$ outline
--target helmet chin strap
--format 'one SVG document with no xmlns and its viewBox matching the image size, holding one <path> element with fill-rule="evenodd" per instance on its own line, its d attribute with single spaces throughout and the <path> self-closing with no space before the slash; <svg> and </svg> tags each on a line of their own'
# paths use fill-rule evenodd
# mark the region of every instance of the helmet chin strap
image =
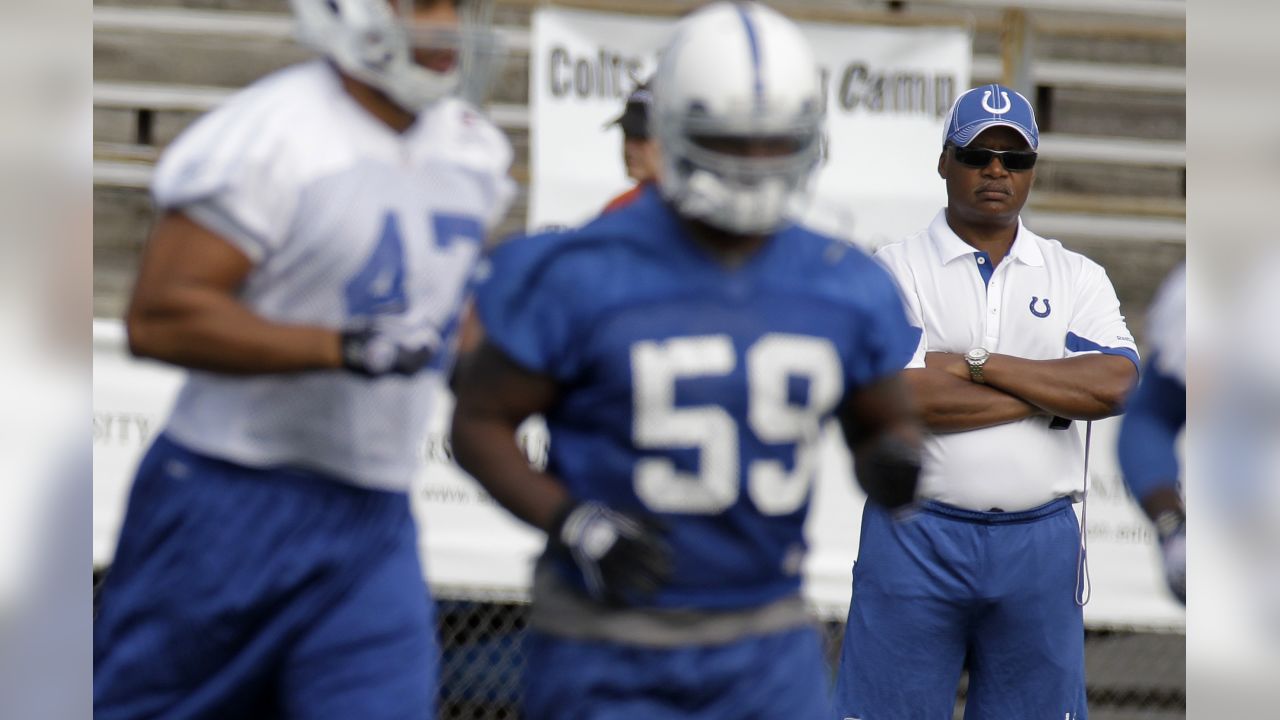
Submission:
<svg viewBox="0 0 1280 720">
<path fill-rule="evenodd" d="M 790 194 L 787 184 L 782 178 L 766 178 L 749 186 L 730 182 L 710 171 L 698 168 L 691 172 L 676 200 L 677 206 L 681 213 L 732 233 L 747 235 L 770 233 L 781 225 Z"/>
<path fill-rule="evenodd" d="M 415 114 L 420 113 L 434 102 L 452 93 L 458 86 L 459 78 L 457 68 L 445 74 L 438 73 L 422 68 L 410 66 L 381 80 L 379 86 L 388 96 L 405 110 Z"/>
</svg>

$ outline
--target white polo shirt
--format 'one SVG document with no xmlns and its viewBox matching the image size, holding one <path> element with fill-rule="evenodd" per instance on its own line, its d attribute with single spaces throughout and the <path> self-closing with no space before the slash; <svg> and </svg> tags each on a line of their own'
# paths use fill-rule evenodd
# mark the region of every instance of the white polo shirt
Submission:
<svg viewBox="0 0 1280 720">
<path fill-rule="evenodd" d="M 942 210 L 927 229 L 879 250 L 875 256 L 888 267 L 902 290 L 909 321 L 922 329 L 920 344 L 908 368 L 923 368 L 926 351 L 964 353 L 975 347 L 1029 359 L 1057 359 L 1094 352 L 1121 355 L 1138 364 L 1137 348 L 1126 326 L 1111 282 L 1100 265 L 1028 230 L 1019 219 L 1018 233 L 1007 257 L 993 270 L 988 256 L 962 241 L 948 225 Z M 983 429 L 931 435 L 926 438 L 920 496 L 966 509 L 1015 511 L 1032 508 L 1063 496 L 1077 496 L 1083 489 L 1083 446 L 1079 422 L 1064 430 L 1051 430 L 1048 417 L 1037 417 Z"/>
</svg>

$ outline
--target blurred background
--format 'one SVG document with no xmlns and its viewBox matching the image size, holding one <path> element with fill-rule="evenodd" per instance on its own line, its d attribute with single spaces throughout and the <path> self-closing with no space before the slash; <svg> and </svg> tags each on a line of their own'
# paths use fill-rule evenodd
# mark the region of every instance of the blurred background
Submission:
<svg viewBox="0 0 1280 720">
<path fill-rule="evenodd" d="M 1189 103 L 1187 111 L 1189 190 L 1193 210 L 1188 213 L 1188 383 L 1187 474 L 1196 479 L 1187 486 L 1191 531 L 1188 552 L 1192 585 L 1188 607 L 1188 716 L 1196 718 L 1258 718 L 1275 716 L 1280 705 L 1280 491 L 1280 338 L 1274 330 L 1280 306 L 1280 245 L 1273 230 L 1275 199 L 1280 196 L 1280 96 L 1275 92 L 1280 50 L 1271 30 L 1280 25 L 1280 8 L 1272 3 L 1231 0 L 1226 3 L 1192 3 L 1187 25 Z"/>
<path fill-rule="evenodd" d="M 86 416 L 90 409 L 91 207 L 91 6 L 87 0 L 0 3 L 0 227 L 0 476 L 0 718 L 74 718 L 90 716 L 90 679 L 91 596 L 85 574 L 91 570 L 86 550 L 90 537 L 91 449 Z"/>
<path fill-rule="evenodd" d="M 770 3 L 796 20 L 852 33 L 865 28 L 946 28 L 962 32 L 961 75 L 969 85 L 999 81 L 1018 89 L 1035 104 L 1043 137 L 1037 183 L 1025 215 L 1030 227 L 1100 262 L 1111 276 L 1139 345 L 1145 345 L 1144 315 L 1163 276 L 1187 256 L 1187 3 L 1179 0 L 776 0 Z M 293 42 L 288 0 L 95 0 L 92 4 L 92 176 L 94 357 L 95 577 L 109 570 L 111 540 L 133 460 L 164 421 L 163 406 L 179 376 L 159 367 L 140 366 L 123 357 L 119 324 L 153 215 L 146 189 L 156 157 L 184 128 L 231 93 L 271 71 L 310 56 Z M 588 164 L 603 176 L 602 195 L 623 189 L 620 131 L 602 126 L 618 112 L 640 69 L 611 86 L 596 77 L 594 96 L 581 106 L 583 133 L 557 120 L 538 84 L 552 68 L 547 26 L 556 10 L 604 12 L 602 22 L 651 33 L 699 2 L 691 0 L 498 0 L 495 20 L 511 52 L 487 109 L 515 145 L 519 196 L 499 235 L 589 218 L 601 204 L 593 197 L 582 198 L 580 209 L 558 215 L 535 207 L 538 193 L 577 198 L 546 173 L 581 175 Z M 441 548 L 447 532 L 431 513 L 495 512 L 473 486 L 449 475 L 448 448 L 439 436 L 427 439 L 423 453 L 433 468 L 416 499 L 437 544 L 423 542 L 439 612 L 444 649 L 442 718 L 515 718 L 526 596 L 501 565 L 519 566 L 536 549 L 540 538 L 520 529 L 506 529 L 507 552 L 479 558 Z M 1094 720 L 1168 720 L 1187 716 L 1186 624 L 1161 605 L 1157 612 L 1091 617 L 1086 645 L 1091 709 Z M 1095 523 L 1090 538 L 1134 545 L 1138 575 L 1154 579 L 1156 557 L 1150 534 L 1135 513 Z M 838 658 L 844 608 L 815 603 L 815 614 L 828 630 L 830 658 Z M 578 18 L 588 70 L 608 67 L 606 41 L 592 57 L 591 18 Z M 1126 507 L 1116 473 L 1095 468 L 1095 491 Z M 918 182 L 938 185 L 931 160 L 938 148 L 928 147 Z M 579 137 L 590 148 L 587 157 L 548 142 Z M 851 232 L 848 239 L 870 248 L 892 237 Z M 493 568 L 492 572 L 442 572 L 450 563 Z M 918 218 L 902 218 L 908 228 L 923 227 L 936 209 L 936 203 Z M 831 137 L 837 150 L 869 138 Z M 637 69 L 649 66 L 649 56 L 639 53 Z M 963 686 L 956 704 L 959 718 L 964 704 Z M 856 516 L 849 515 L 849 534 L 856 532 Z M 573 14 L 553 16 L 572 26 Z"/>
<path fill-rule="evenodd" d="M 1106 266 L 1139 337 L 1144 310 L 1161 278 L 1185 255 L 1186 178 L 1185 113 L 1185 3 L 1180 0 L 775 0 L 772 4 L 797 20 L 844 24 L 962 25 L 972 30 L 972 83 L 1004 81 L 1034 101 L 1045 140 L 1027 218 L 1041 234 L 1059 239 Z M 151 215 L 145 187 L 155 156 L 192 120 L 237 88 L 277 68 L 308 56 L 292 42 L 287 0 L 98 0 L 94 1 L 95 316 L 119 317 Z M 695 0 L 498 0 L 497 19 L 512 53 L 493 93 L 491 113 L 511 138 L 517 152 L 514 174 L 523 189 L 504 230 L 525 228 L 529 209 L 530 82 L 531 15 L 537 7 L 584 8 L 635 15 L 637 24 L 651 17 L 670 17 L 698 4 Z M 614 114 L 620 111 L 625 94 L 617 89 Z"/>
</svg>

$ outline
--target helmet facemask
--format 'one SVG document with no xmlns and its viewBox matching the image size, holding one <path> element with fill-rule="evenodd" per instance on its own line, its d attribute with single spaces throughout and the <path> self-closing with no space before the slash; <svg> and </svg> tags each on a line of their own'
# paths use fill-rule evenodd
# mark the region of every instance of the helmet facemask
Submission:
<svg viewBox="0 0 1280 720">
<path fill-rule="evenodd" d="M 683 215 L 735 234 L 754 235 L 772 232 L 781 225 L 795 195 L 805 189 L 808 180 L 819 161 L 821 150 L 821 113 L 816 111 L 783 123 L 759 117 L 755 122 L 727 123 L 703 116 L 695 108 L 682 119 L 665 125 L 660 142 L 663 147 L 665 192 Z"/>
<path fill-rule="evenodd" d="M 302 42 L 330 58 L 347 74 L 379 90 L 404 110 L 416 114 L 443 97 L 457 96 L 477 105 L 483 101 L 504 57 L 502 46 L 491 25 L 493 6 L 489 0 L 292 0 Z M 457 22 L 451 16 L 444 21 L 427 21 L 419 11 L 453 3 Z"/>
</svg>

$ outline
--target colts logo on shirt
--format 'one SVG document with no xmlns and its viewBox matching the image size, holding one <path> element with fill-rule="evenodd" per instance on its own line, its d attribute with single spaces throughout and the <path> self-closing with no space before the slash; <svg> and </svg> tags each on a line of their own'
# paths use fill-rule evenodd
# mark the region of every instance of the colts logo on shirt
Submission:
<svg viewBox="0 0 1280 720">
<path fill-rule="evenodd" d="M 1045 318 L 1049 316 L 1051 312 L 1050 300 L 1047 298 L 1043 298 L 1043 311 L 1037 309 L 1037 304 L 1041 302 L 1039 297 L 1033 296 L 1029 305 L 1030 312 L 1035 316 L 1041 318 Z"/>
</svg>

